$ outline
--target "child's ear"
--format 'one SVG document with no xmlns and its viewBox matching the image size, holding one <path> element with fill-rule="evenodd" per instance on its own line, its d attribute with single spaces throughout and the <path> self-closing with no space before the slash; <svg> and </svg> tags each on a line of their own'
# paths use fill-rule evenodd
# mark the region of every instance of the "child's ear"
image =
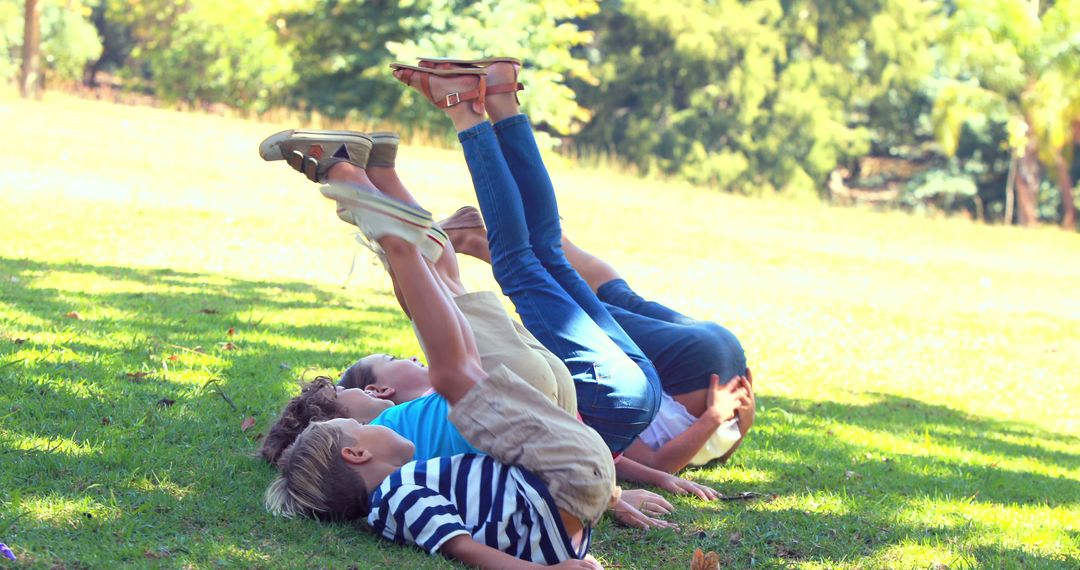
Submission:
<svg viewBox="0 0 1080 570">
<path fill-rule="evenodd" d="M 392 387 L 386 386 L 381 386 L 373 384 L 369 384 L 363 388 L 370 395 L 379 399 L 391 399 L 396 394 L 396 390 Z"/>
<path fill-rule="evenodd" d="M 343 447 L 341 451 L 341 456 L 346 463 L 357 465 L 363 464 L 371 460 L 375 456 L 368 450 L 355 445 L 351 447 Z"/>
</svg>

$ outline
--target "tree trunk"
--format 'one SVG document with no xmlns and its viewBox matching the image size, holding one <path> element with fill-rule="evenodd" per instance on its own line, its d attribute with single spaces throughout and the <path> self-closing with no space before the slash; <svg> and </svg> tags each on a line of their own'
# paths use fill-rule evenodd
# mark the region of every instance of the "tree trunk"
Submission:
<svg viewBox="0 0 1080 570">
<path fill-rule="evenodd" d="M 1027 145 L 1024 150 L 1024 155 L 1018 159 L 1015 184 L 1015 200 L 1018 222 L 1021 226 L 1032 227 L 1038 225 L 1038 194 L 1041 177 L 1037 149 L 1037 144 L 1034 137 L 1029 134 Z M 1034 133 L 1029 121 L 1029 133 Z"/>
<path fill-rule="evenodd" d="M 24 33 L 22 51 L 22 66 L 20 78 L 20 93 L 25 98 L 40 98 L 40 91 L 39 87 L 41 82 L 40 59 L 40 48 L 41 38 L 39 0 L 25 0 L 24 27 Z"/>
<path fill-rule="evenodd" d="M 1070 165 L 1064 158 L 1059 150 L 1055 155 L 1055 162 L 1056 168 L 1063 215 L 1061 223 L 1063 229 L 1076 230 L 1076 211 L 1073 193 L 1073 182 L 1070 172 Z"/>
<path fill-rule="evenodd" d="M 1010 161 L 1005 190 L 1005 206 L 1003 223 L 1006 225 L 1013 225 L 1014 198 L 1014 192 L 1016 176 L 1016 167 L 1018 159 L 1010 150 Z"/>
</svg>

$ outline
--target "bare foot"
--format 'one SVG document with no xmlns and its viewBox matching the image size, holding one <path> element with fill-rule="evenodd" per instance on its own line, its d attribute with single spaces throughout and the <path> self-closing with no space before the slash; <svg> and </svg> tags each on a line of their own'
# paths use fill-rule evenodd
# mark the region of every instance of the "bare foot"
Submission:
<svg viewBox="0 0 1080 570">
<path fill-rule="evenodd" d="M 348 183 L 368 188 L 377 188 L 369 178 L 365 170 L 353 164 L 345 162 L 340 162 L 333 165 L 327 173 L 327 182 Z"/>
<path fill-rule="evenodd" d="M 455 251 L 481 260 L 490 264 L 491 260 L 485 228 L 470 228 L 446 230 Z"/>
<path fill-rule="evenodd" d="M 490 118 L 494 122 L 516 115 L 520 113 L 516 92 L 488 94 L 486 106 Z M 506 62 L 500 62 L 490 65 L 488 69 L 487 83 L 489 88 L 510 83 L 517 83 L 517 79 L 521 66 Z"/>
</svg>

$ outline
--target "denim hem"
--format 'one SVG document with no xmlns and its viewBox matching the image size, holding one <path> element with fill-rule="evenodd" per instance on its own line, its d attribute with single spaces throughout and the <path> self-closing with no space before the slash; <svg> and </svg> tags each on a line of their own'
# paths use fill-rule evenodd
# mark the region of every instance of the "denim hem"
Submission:
<svg viewBox="0 0 1080 570">
<path fill-rule="evenodd" d="M 493 127 L 496 132 L 509 128 L 522 123 L 528 123 L 528 116 L 522 113 L 499 121 L 494 123 Z"/>
<path fill-rule="evenodd" d="M 457 135 L 460 142 L 463 142 L 467 140 L 476 138 L 491 130 L 491 123 L 484 121 L 474 126 L 459 132 Z"/>
<path fill-rule="evenodd" d="M 597 288 L 596 295 L 603 303 L 613 304 L 608 299 L 614 294 L 621 291 L 623 288 L 630 289 L 628 284 L 623 278 L 617 277 L 604 283 Z M 615 288 L 615 292 L 611 290 Z"/>
</svg>

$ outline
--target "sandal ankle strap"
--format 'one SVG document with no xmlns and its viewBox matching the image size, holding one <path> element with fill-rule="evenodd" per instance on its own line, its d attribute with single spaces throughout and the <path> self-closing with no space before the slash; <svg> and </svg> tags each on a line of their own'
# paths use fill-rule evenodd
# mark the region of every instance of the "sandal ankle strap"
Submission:
<svg viewBox="0 0 1080 570">
<path fill-rule="evenodd" d="M 464 92 L 456 92 L 447 94 L 444 101 L 436 101 L 431 97 L 430 93 L 427 93 L 429 99 L 432 99 L 436 106 L 440 108 L 449 108 L 461 103 L 479 99 L 483 104 L 486 93 L 490 93 L 490 89 L 486 89 L 486 77 L 480 76 L 478 87 L 476 89 Z"/>
</svg>

